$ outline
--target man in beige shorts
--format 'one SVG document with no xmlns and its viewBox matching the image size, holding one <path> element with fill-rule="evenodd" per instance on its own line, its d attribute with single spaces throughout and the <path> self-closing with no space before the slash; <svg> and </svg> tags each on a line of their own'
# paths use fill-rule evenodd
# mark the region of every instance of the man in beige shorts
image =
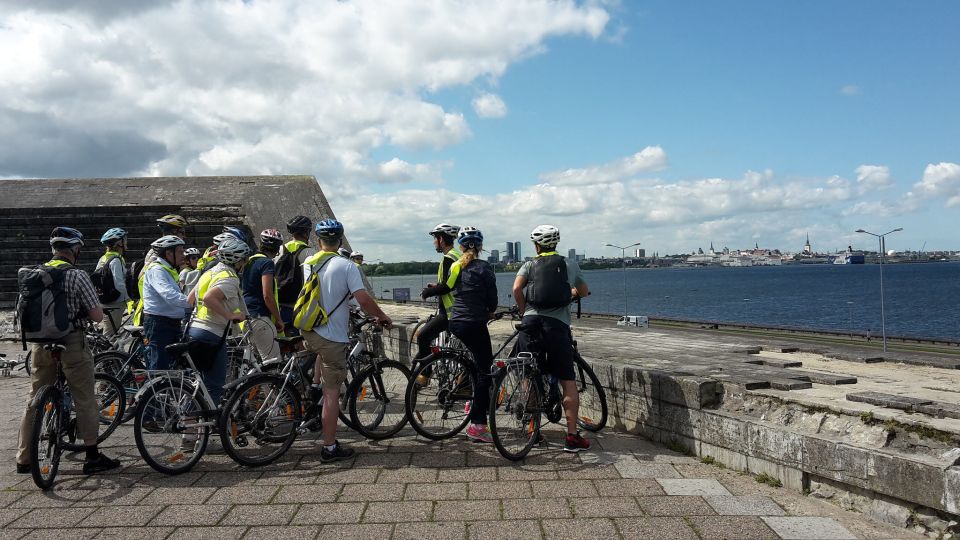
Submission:
<svg viewBox="0 0 960 540">
<path fill-rule="evenodd" d="M 347 304 L 351 295 L 355 298 L 365 313 L 372 315 L 380 325 L 389 327 L 392 323 L 365 288 L 359 268 L 348 259 L 338 256 L 337 250 L 342 245 L 344 228 L 337 220 L 322 220 L 315 225 L 320 251 L 307 259 L 304 264 L 304 284 L 315 272 L 319 276 L 322 306 L 328 317 L 328 323 L 303 333 L 305 343 L 308 350 L 317 354 L 313 384 L 310 391 L 311 400 L 317 404 L 322 393 L 324 405 L 322 411 L 321 420 L 324 445 L 321 451 L 321 462 L 327 462 L 348 459 L 354 455 L 355 451 L 337 442 L 336 433 L 339 409 L 340 386 L 346 379 L 346 360 L 349 353 L 349 308 Z"/>
</svg>

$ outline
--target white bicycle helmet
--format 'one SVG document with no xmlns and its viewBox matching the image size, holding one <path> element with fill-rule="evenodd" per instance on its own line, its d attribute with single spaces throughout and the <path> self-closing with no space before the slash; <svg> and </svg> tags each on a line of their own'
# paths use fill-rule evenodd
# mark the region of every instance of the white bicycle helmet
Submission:
<svg viewBox="0 0 960 540">
<path fill-rule="evenodd" d="M 460 230 L 460 227 L 458 226 L 445 223 L 440 223 L 433 228 L 428 234 L 432 236 L 434 235 L 441 234 L 447 236 L 451 238 L 455 238 Z"/>
<path fill-rule="evenodd" d="M 166 235 L 151 243 L 151 247 L 155 249 L 157 252 L 161 252 L 165 250 L 179 246 L 185 245 L 184 240 L 174 235 Z"/>
<path fill-rule="evenodd" d="M 231 236 L 220 243 L 217 252 L 217 258 L 225 264 L 234 265 L 247 259 L 251 253 L 250 247 L 244 242 L 243 242 Z"/>
<path fill-rule="evenodd" d="M 545 248 L 552 248 L 556 247 L 560 240 L 560 234 L 559 229 L 551 225 L 539 225 L 531 232 L 530 237 L 533 242 L 538 245 Z"/>
</svg>

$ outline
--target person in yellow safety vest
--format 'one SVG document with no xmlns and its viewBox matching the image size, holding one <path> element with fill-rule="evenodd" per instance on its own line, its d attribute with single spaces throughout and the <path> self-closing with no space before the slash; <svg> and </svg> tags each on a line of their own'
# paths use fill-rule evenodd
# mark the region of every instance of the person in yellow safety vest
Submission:
<svg viewBox="0 0 960 540">
<path fill-rule="evenodd" d="M 170 214 L 162 217 L 156 220 L 161 232 L 161 236 L 176 236 L 186 241 L 186 228 L 188 224 L 187 220 L 180 215 Z M 152 247 L 145 256 L 143 269 L 137 279 L 142 278 L 146 268 L 149 264 L 156 261 L 158 257 L 157 253 Z"/>
<path fill-rule="evenodd" d="M 428 284 L 424 292 L 440 283 L 446 283 L 450 274 L 450 269 L 454 262 L 460 259 L 462 254 L 455 245 L 455 241 L 460 229 L 459 226 L 442 223 L 432 229 L 428 234 L 432 236 L 435 250 L 443 255 L 437 270 L 437 282 Z M 438 309 L 437 314 L 431 317 L 421 328 L 416 338 L 418 350 L 413 362 L 415 362 L 429 355 L 431 343 L 438 337 L 440 333 L 447 330 L 449 312 L 454 302 L 452 291 L 439 296 Z M 422 291 L 421 297 L 425 298 Z"/>
<path fill-rule="evenodd" d="M 184 253 L 184 241 L 177 236 L 169 235 L 160 238 L 151 244 L 158 256 L 157 260 L 146 267 L 140 284 L 141 290 L 141 303 L 135 316 L 139 315 L 143 322 L 145 336 L 149 340 L 146 349 L 148 370 L 164 370 L 173 368 L 174 358 L 165 350 L 168 345 L 178 342 L 181 335 L 181 322 L 186 312 L 191 306 L 178 284 L 179 275 L 177 269 L 183 263 Z"/>
<path fill-rule="evenodd" d="M 101 324 L 101 328 L 106 336 L 113 336 L 119 328 L 123 317 L 123 311 L 129 299 L 126 286 L 126 264 L 124 258 L 126 247 L 127 232 L 121 228 L 111 228 L 102 235 L 100 241 L 106 247 L 106 251 L 95 266 L 97 271 L 105 266 L 109 268 L 115 288 L 119 295 L 116 300 L 103 305 L 106 316 Z"/>
<path fill-rule="evenodd" d="M 387 327 L 392 326 L 392 321 L 381 309 L 366 289 L 359 269 L 347 259 L 337 256 L 336 251 L 343 243 L 344 226 L 336 220 L 328 219 L 317 223 L 315 229 L 321 251 L 307 259 L 303 267 L 305 284 L 316 274 L 319 284 L 321 306 L 328 318 L 326 323 L 303 332 L 304 342 L 307 350 L 317 355 L 309 397 L 312 403 L 304 416 L 307 420 L 316 416 L 321 394 L 323 399 L 321 418 L 323 440 L 320 459 L 323 463 L 351 458 L 355 450 L 343 446 L 336 439 L 339 406 L 340 388 L 347 376 L 346 362 L 350 351 L 349 326 L 349 313 L 344 304 L 352 294 L 365 312 L 375 318 L 378 324 Z"/>
<path fill-rule="evenodd" d="M 260 237 L 261 242 L 259 251 L 250 257 L 243 269 L 241 280 L 244 301 L 249 315 L 248 321 L 254 344 L 263 361 L 280 357 L 280 348 L 275 338 L 284 331 L 284 324 L 280 317 L 279 306 L 277 299 L 277 286 L 273 258 L 277 255 L 282 244 L 282 236 L 277 229 L 268 229 L 261 232 Z"/>
<path fill-rule="evenodd" d="M 199 259 L 201 254 L 198 248 L 187 248 L 184 252 L 185 262 L 181 265 L 179 282 L 182 292 L 187 293 L 193 289 L 199 279 L 200 273 L 198 267 Z"/>
<path fill-rule="evenodd" d="M 99 408 L 95 389 L 94 360 L 86 343 L 82 326 L 75 326 L 73 331 L 59 340 L 65 349 L 61 351 L 58 359 L 40 343 L 32 344 L 32 367 L 30 392 L 21 422 L 16 461 L 17 474 L 29 474 L 31 470 L 29 446 L 32 438 L 35 412 L 35 406 L 32 402 L 36 391 L 54 383 L 57 378 L 58 362 L 70 387 L 76 418 L 75 436 L 83 441 L 86 458 L 82 468 L 84 475 L 120 467 L 120 462 L 104 455 L 99 451 L 97 441 Z M 45 265 L 64 269 L 63 292 L 67 297 L 67 316 L 70 321 L 86 319 L 99 323 L 103 317 L 103 312 L 94 287 L 86 273 L 76 267 L 83 245 L 83 236 L 78 230 L 67 227 L 55 227 L 49 240 L 54 257 Z"/>
<path fill-rule="evenodd" d="M 308 244 L 310 234 L 313 229 L 313 223 L 311 219 L 305 216 L 300 215 L 292 217 L 285 226 L 294 239 L 284 244 L 275 260 L 275 277 L 278 283 L 278 300 L 281 318 L 285 328 L 285 333 L 289 336 L 299 335 L 299 331 L 293 326 L 293 310 L 300 290 L 303 284 L 301 268 L 307 258 L 318 252 Z"/>
<path fill-rule="evenodd" d="M 208 369 L 202 372 L 204 382 L 213 399 L 213 403 L 218 403 L 222 394 L 227 370 L 227 351 L 225 339 L 230 323 L 239 323 L 245 321 L 247 316 L 238 273 L 243 267 L 252 251 L 246 243 L 235 238 L 227 238 L 220 243 L 217 250 L 218 264 L 202 275 L 196 287 L 189 293 L 188 300 L 196 305 L 195 313 L 188 330 L 188 334 L 192 340 L 211 346 L 213 361 Z"/>
</svg>

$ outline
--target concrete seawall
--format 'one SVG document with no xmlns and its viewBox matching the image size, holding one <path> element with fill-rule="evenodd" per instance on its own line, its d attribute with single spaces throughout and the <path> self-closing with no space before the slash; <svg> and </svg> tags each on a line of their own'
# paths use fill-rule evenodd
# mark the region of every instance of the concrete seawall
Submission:
<svg viewBox="0 0 960 540">
<path fill-rule="evenodd" d="M 756 475 L 762 480 L 832 502 L 884 522 L 936 536 L 957 531 L 960 512 L 960 414 L 948 417 L 941 408 L 960 405 L 960 374 L 960 361 L 951 355 L 903 353 L 914 364 L 881 360 L 870 351 L 857 351 L 845 346 L 834 348 L 791 343 L 788 339 L 737 338 L 703 331 L 616 328 L 610 322 L 576 322 L 575 333 L 581 354 L 593 367 L 607 390 L 610 415 L 607 428 L 633 433 L 699 457 L 705 462 Z M 429 313 L 422 308 L 394 305 L 386 308 L 400 323 L 388 333 L 386 355 L 408 361 L 412 321 Z M 898 385 L 882 382 L 919 377 L 940 383 L 912 387 L 898 396 Z M 507 322 L 490 325 L 495 348 L 511 332 Z M 939 403 L 939 414 L 925 414 L 902 406 L 910 400 L 917 404 Z M 867 373 L 858 377 L 837 374 L 843 370 Z M 879 395 L 873 403 L 852 400 Z M 891 394 L 860 391 L 886 388 Z M 924 387 L 944 392 L 919 392 Z M 954 402 L 933 401 L 949 396 Z M 818 366 L 811 369 L 795 369 L 803 365 Z M 795 356 L 804 361 L 783 360 Z"/>
</svg>

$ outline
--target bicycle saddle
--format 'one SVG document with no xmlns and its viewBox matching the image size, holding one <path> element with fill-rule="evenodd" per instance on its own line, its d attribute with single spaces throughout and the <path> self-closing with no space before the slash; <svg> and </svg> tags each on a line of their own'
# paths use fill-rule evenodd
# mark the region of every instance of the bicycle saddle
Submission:
<svg viewBox="0 0 960 540">
<path fill-rule="evenodd" d="M 186 352 L 190 349 L 192 343 L 191 339 L 187 341 L 171 344 L 165 347 L 165 350 L 172 355 L 179 356 Z"/>
<path fill-rule="evenodd" d="M 289 337 L 279 336 L 275 337 L 275 341 L 282 345 L 291 345 L 299 343 L 304 339 L 302 335 L 294 336 Z"/>
</svg>

